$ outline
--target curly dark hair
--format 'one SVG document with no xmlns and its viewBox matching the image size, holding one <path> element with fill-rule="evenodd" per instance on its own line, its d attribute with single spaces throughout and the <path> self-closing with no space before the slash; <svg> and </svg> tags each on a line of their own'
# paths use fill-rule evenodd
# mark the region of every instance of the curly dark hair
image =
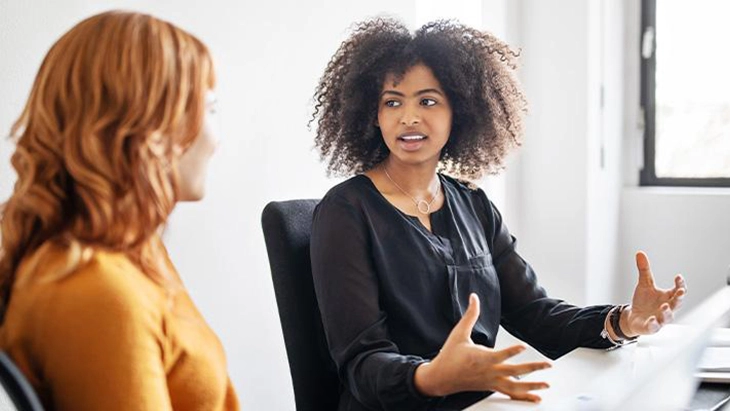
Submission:
<svg viewBox="0 0 730 411">
<path fill-rule="evenodd" d="M 486 173 L 493 174 L 502 169 L 504 159 L 511 148 L 519 145 L 523 130 L 522 118 L 527 108 L 527 103 L 514 73 L 519 55 L 494 36 L 451 20 L 441 20 L 428 23 L 412 34 L 400 21 L 388 18 L 378 18 L 356 24 L 351 36 L 343 42 L 327 66 L 314 94 L 314 111 L 310 124 L 316 120 L 317 130 L 315 142 L 323 160 L 328 159 L 328 174 L 347 175 L 361 173 L 371 169 L 387 157 L 389 151 L 376 124 L 379 97 L 387 74 L 393 74 L 399 82 L 407 70 L 417 64 L 424 64 L 430 68 L 446 93 L 453 111 L 451 135 L 441 154 L 439 169 L 462 178 L 475 179 Z"/>
</svg>

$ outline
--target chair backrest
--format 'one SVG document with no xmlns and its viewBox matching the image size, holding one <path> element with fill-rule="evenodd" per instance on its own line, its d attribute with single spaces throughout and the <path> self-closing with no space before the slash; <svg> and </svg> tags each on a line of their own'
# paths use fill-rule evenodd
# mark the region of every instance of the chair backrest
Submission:
<svg viewBox="0 0 730 411">
<path fill-rule="evenodd" d="M 264 209 L 262 215 L 262 224 L 281 324 L 291 372 L 297 411 L 320 411 L 337 410 L 340 387 L 334 363 L 329 355 L 313 284 L 309 248 L 313 211 L 319 200 L 293 200 L 280 202 L 271 202 Z"/>
<path fill-rule="evenodd" d="M 43 408 L 32 387 L 21 372 L 15 365 L 5 352 L 0 351 L 0 410 L 5 411 L 43 411 Z"/>
</svg>

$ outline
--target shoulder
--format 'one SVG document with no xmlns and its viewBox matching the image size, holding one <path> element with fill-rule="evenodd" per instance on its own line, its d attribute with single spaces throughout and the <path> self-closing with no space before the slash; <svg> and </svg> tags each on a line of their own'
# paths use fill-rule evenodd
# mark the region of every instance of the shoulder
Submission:
<svg viewBox="0 0 730 411">
<path fill-rule="evenodd" d="M 121 253 L 112 253 L 97 251 L 89 262 L 67 277 L 59 281 L 59 287 L 66 287 L 70 289 L 77 289 L 81 292 L 88 291 L 94 291 L 100 295 L 120 303 L 146 306 L 148 302 L 157 302 L 164 294 L 164 289 L 150 278 L 126 256 Z"/>
<path fill-rule="evenodd" d="M 487 204 L 490 203 L 483 189 L 473 182 L 468 180 L 455 178 L 444 174 L 440 174 L 442 178 L 442 182 L 451 193 L 471 200 L 472 201 L 476 201 Z"/>
<path fill-rule="evenodd" d="M 352 177 L 336 185 L 330 189 L 320 201 L 317 207 L 318 210 L 332 208 L 352 208 L 363 207 L 363 202 L 370 201 L 378 191 L 367 176 L 361 174 Z"/>
<path fill-rule="evenodd" d="M 445 187 L 454 198 L 454 202 L 458 205 L 464 206 L 475 209 L 481 215 L 485 216 L 490 219 L 501 218 L 497 209 L 484 190 L 472 181 L 458 179 L 447 175 L 441 174 L 443 183 Z"/>
<path fill-rule="evenodd" d="M 355 199 L 361 197 L 364 191 L 370 190 L 373 186 L 368 177 L 362 174 L 360 174 L 349 178 L 346 180 L 336 185 L 329 190 L 322 199 L 322 201 L 328 201 L 334 198 Z"/>
<path fill-rule="evenodd" d="M 316 206 L 313 217 L 313 234 L 323 228 L 327 229 L 352 225 L 360 226 L 367 216 L 379 208 L 380 195 L 377 189 L 368 177 L 364 175 L 356 175 L 332 187 Z"/>
<path fill-rule="evenodd" d="M 471 193 L 472 192 L 482 191 L 481 190 L 478 185 L 469 180 L 456 178 L 445 174 L 440 174 L 443 182 L 450 185 L 456 189 L 462 191 Z"/>
<path fill-rule="evenodd" d="M 18 289 L 14 291 L 14 297 L 25 298 L 39 302 L 38 307 L 46 307 L 46 317 L 68 318 L 73 315 L 79 318 L 98 317 L 105 317 L 110 320 L 130 320 L 135 317 L 161 317 L 165 306 L 165 290 L 147 276 L 122 253 L 112 253 L 104 251 L 95 251 L 76 265 L 77 257 L 67 249 L 56 248 L 48 250 L 43 256 L 32 256 L 27 265 L 22 266 L 20 274 L 26 278 Z"/>
</svg>

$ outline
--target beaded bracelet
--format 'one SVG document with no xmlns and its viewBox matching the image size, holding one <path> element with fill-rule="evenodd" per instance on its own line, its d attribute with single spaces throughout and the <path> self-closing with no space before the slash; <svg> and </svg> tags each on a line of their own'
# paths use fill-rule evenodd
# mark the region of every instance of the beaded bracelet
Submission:
<svg viewBox="0 0 730 411">
<path fill-rule="evenodd" d="M 619 307 L 614 305 L 609 311 L 604 321 L 604 326 L 602 331 L 600 335 L 603 339 L 607 339 L 612 345 L 613 343 L 614 348 L 621 346 L 623 343 L 621 340 L 617 341 L 613 339 L 608 331 L 609 320 L 613 315 L 613 314 Z"/>
</svg>

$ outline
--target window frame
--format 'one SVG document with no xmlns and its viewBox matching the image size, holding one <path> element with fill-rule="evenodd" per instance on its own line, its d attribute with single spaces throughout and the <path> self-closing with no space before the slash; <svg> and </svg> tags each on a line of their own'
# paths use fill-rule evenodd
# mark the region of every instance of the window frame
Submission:
<svg viewBox="0 0 730 411">
<path fill-rule="evenodd" d="M 640 172 L 640 186 L 667 186 L 690 187 L 730 187 L 730 177 L 701 178 L 679 177 L 657 177 L 655 168 L 656 120 L 656 103 L 655 98 L 656 76 L 656 40 L 657 36 L 656 13 L 656 0 L 642 0 L 641 11 L 641 28 L 639 36 L 640 82 L 640 104 L 644 129 L 644 158 L 643 167 Z M 654 32 L 651 57 L 645 59 L 642 54 L 643 50 L 644 36 L 650 27 Z"/>
</svg>

